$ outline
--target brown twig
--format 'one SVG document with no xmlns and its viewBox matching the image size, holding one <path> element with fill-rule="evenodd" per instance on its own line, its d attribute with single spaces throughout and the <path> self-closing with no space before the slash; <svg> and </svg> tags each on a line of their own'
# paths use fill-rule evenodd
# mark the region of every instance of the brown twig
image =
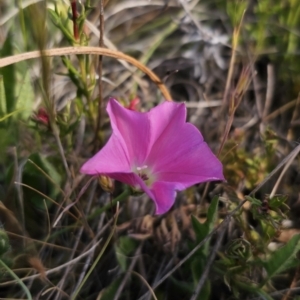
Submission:
<svg viewBox="0 0 300 300">
<path fill-rule="evenodd" d="M 273 119 L 277 117 L 279 115 L 283 113 L 287 110 L 293 108 L 296 104 L 297 106 L 298 99 L 299 98 L 297 98 L 283 105 L 277 109 L 275 110 L 271 113 L 263 118 L 263 122 L 268 122 Z"/>
<path fill-rule="evenodd" d="M 252 77 L 250 73 L 251 67 L 252 66 L 246 66 L 241 73 L 239 80 L 233 93 L 230 99 L 229 108 L 229 117 L 225 127 L 224 133 L 220 145 L 217 155 L 219 157 L 228 138 L 232 124 L 234 119 L 235 113 L 240 104 L 242 100 L 244 95 L 248 89 L 249 86 L 252 79 Z"/>
<path fill-rule="evenodd" d="M 71 4 L 72 15 L 73 27 L 73 31 L 74 37 L 76 40 L 77 42 L 79 39 L 79 30 L 77 22 L 78 14 L 76 4 L 77 1 L 75 0 L 70 0 Z"/>
<path fill-rule="evenodd" d="M 228 100 L 228 97 L 230 92 L 231 82 L 232 82 L 234 66 L 236 59 L 237 50 L 240 33 L 244 17 L 245 13 L 245 11 L 244 11 L 241 18 L 240 22 L 238 26 L 234 28 L 232 43 L 232 53 L 230 61 L 227 79 L 226 83 L 225 90 L 223 97 L 223 105 L 226 105 Z"/>
<path fill-rule="evenodd" d="M 102 110 L 103 96 L 102 75 L 102 67 L 103 55 L 99 55 L 98 71 L 99 81 L 98 85 L 99 89 L 98 112 L 97 119 L 95 134 L 94 139 L 94 152 L 96 152 L 99 147 L 99 141 L 101 145 L 101 141 L 98 136 L 99 129 L 101 128 L 101 116 Z M 99 34 L 100 32 L 99 41 L 99 47 L 102 48 L 104 47 L 104 42 L 103 38 L 104 34 L 104 13 L 103 0 L 100 0 L 99 6 L 100 4 L 99 29 Z"/>
<path fill-rule="evenodd" d="M 267 81 L 267 87 L 265 104 L 262 117 L 265 118 L 268 114 L 270 110 L 272 103 L 275 91 L 275 85 L 276 81 L 275 74 L 275 69 L 273 64 L 268 64 L 267 67 L 267 76 L 268 74 Z"/>
<path fill-rule="evenodd" d="M 289 289 L 286 294 L 282 299 L 283 300 L 288 300 L 290 297 L 291 292 L 293 288 L 297 287 L 297 283 L 299 278 L 300 273 L 300 269 L 299 266 L 296 270 L 295 275 Z"/>
<path fill-rule="evenodd" d="M 291 141 L 292 139 L 293 141 L 294 137 L 293 131 L 294 131 L 292 127 L 293 123 L 298 119 L 299 119 L 300 111 L 300 94 L 299 92 L 297 99 L 297 100 L 294 111 L 293 112 L 292 118 L 290 122 L 290 127 L 288 131 L 287 138 L 287 140 Z"/>
</svg>

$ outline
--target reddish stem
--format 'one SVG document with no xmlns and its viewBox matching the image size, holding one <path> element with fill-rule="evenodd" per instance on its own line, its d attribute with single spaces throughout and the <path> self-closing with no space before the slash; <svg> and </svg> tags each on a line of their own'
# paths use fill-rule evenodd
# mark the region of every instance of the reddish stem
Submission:
<svg viewBox="0 0 300 300">
<path fill-rule="evenodd" d="M 78 14 L 77 9 L 76 0 L 70 0 L 71 4 L 73 25 L 73 30 L 74 36 L 76 40 L 79 40 L 79 30 L 77 22 Z"/>
</svg>

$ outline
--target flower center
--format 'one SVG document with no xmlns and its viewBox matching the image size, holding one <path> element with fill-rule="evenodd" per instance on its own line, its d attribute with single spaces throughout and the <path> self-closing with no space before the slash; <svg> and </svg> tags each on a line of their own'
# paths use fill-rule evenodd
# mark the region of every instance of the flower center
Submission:
<svg viewBox="0 0 300 300">
<path fill-rule="evenodd" d="M 143 165 L 145 166 L 139 167 L 136 168 L 137 172 L 137 173 L 139 176 L 140 177 L 145 181 L 149 179 L 147 170 L 148 166 L 147 165 Z"/>
<path fill-rule="evenodd" d="M 154 179 L 148 166 L 146 165 L 144 165 L 140 167 L 136 167 L 135 173 L 144 181 L 145 181 L 146 185 L 149 186 L 153 183 Z"/>
</svg>

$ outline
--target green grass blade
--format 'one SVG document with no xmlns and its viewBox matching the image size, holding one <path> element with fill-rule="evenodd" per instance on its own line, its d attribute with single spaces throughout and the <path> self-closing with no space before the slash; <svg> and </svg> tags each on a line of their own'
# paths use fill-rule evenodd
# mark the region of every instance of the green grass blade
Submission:
<svg viewBox="0 0 300 300">
<path fill-rule="evenodd" d="M 32 300 L 32 297 L 30 292 L 26 286 L 23 282 L 4 262 L 0 259 L 0 265 L 2 265 L 11 276 L 17 281 L 24 291 L 26 293 L 27 297 L 28 300 Z"/>
</svg>

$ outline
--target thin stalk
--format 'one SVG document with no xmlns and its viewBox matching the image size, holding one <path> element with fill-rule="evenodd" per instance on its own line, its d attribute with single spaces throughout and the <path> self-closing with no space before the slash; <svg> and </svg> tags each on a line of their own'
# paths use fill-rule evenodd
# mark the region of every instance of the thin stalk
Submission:
<svg viewBox="0 0 300 300">
<path fill-rule="evenodd" d="M 178 27 L 178 24 L 174 22 L 172 22 L 169 26 L 164 29 L 157 37 L 155 37 L 151 44 L 150 48 L 145 52 L 139 60 L 141 63 L 146 64 L 147 64 L 150 59 L 153 55 L 153 54 L 161 44 L 165 41 L 167 37 L 173 33 Z M 139 84 L 135 83 L 133 85 L 132 91 L 135 95 L 137 90 L 138 85 Z M 134 75 L 138 76 L 141 74 L 137 73 Z"/>
<path fill-rule="evenodd" d="M 59 130 L 56 124 L 52 123 L 51 125 L 53 134 L 56 140 L 58 146 L 59 152 L 61 156 L 64 167 L 65 168 L 68 179 L 71 183 L 72 176 L 71 178 L 71 173 L 69 169 L 67 161 L 65 155 L 64 151 L 60 138 L 59 134 Z"/>
<path fill-rule="evenodd" d="M 103 141 L 99 140 L 99 136 L 98 133 L 101 127 L 101 115 L 103 99 L 102 93 L 103 95 L 102 76 L 102 69 L 103 55 L 100 55 L 99 58 L 98 71 L 99 81 L 98 85 L 99 89 L 98 110 L 98 114 L 97 116 L 95 134 L 94 139 L 94 143 L 95 147 L 94 152 L 96 152 L 99 147 L 99 143 L 101 146 L 102 142 Z M 99 47 L 103 48 L 104 46 L 103 35 L 104 37 L 104 7 L 103 0 L 100 0 L 99 3 L 100 7 L 99 28 L 99 34 L 100 32 L 99 41 Z"/>
<path fill-rule="evenodd" d="M 28 39 L 27 34 L 25 23 L 24 13 L 23 9 L 23 5 L 22 0 L 18 0 L 19 17 L 21 30 L 25 46 L 25 48 L 27 47 L 27 43 Z"/>
<path fill-rule="evenodd" d="M 119 206 L 117 203 L 117 209 L 116 214 L 114 218 L 114 222 L 113 227 L 110 234 L 100 252 L 96 259 L 81 283 L 74 293 L 71 298 L 71 300 L 75 300 L 77 297 L 80 291 L 87 280 L 95 268 L 103 254 L 107 247 L 111 239 L 115 232 L 116 226 L 117 221 L 119 213 Z"/>
<path fill-rule="evenodd" d="M 118 203 L 116 202 L 120 202 L 126 200 L 131 193 L 130 190 L 125 190 L 124 192 L 110 202 L 104 206 L 98 209 L 92 214 L 85 219 L 87 220 L 91 220 L 110 209 Z M 82 225 L 84 225 L 81 221 L 77 219 L 77 222 L 71 225 L 68 225 L 63 228 L 58 230 L 52 234 L 51 238 L 53 239 L 58 236 L 59 236 L 63 233 L 70 231 L 68 230 L 73 230 L 78 227 L 79 222 L 81 222 Z M 71 215 L 73 215 L 68 211 L 66 212 Z M 27 186 L 27 187 L 31 188 L 28 186 Z M 59 207 L 62 208 L 62 207 L 63 206 Z"/>
<path fill-rule="evenodd" d="M 221 245 L 222 240 L 223 242 L 223 237 L 225 233 L 226 229 L 226 227 L 223 227 L 217 239 L 217 241 L 213 248 L 209 257 L 203 273 L 202 274 L 200 279 L 192 296 L 190 299 L 191 300 L 197 300 L 200 293 L 205 283 L 208 278 L 208 275 L 215 258 L 216 255 Z"/>
<path fill-rule="evenodd" d="M 102 207 L 97 209 L 89 216 L 86 218 L 89 220 L 93 219 L 102 213 L 110 209 L 114 206 L 119 202 L 126 200 L 131 194 L 131 193 L 130 189 L 126 188 L 124 192 L 107 204 Z"/>
<path fill-rule="evenodd" d="M 56 180 L 54 180 L 41 168 L 30 159 L 28 159 L 27 162 L 28 162 L 35 166 L 35 168 L 41 172 L 56 188 L 60 190 L 60 192 L 64 195 L 62 196 L 66 196 L 65 193 L 57 182 L 54 181 Z"/>
<path fill-rule="evenodd" d="M 0 259 L 0 265 L 2 265 L 6 270 L 16 281 L 22 288 L 27 296 L 27 298 L 28 300 L 32 300 L 32 297 L 30 292 L 26 286 L 14 272 Z"/>
</svg>

